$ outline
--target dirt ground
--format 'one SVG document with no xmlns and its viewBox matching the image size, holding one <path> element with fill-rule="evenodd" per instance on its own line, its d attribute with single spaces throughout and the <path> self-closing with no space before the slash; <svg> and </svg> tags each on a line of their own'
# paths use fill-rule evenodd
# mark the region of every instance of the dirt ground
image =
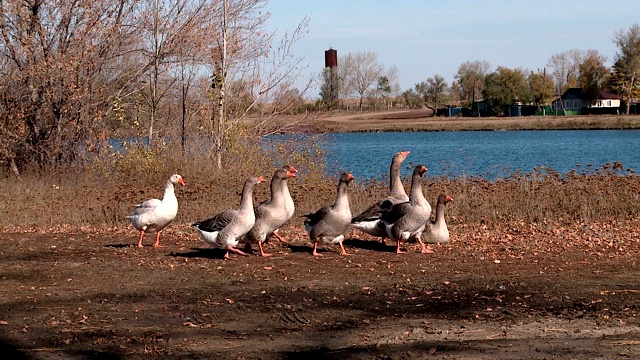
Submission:
<svg viewBox="0 0 640 360">
<path fill-rule="evenodd" d="M 208 248 L 193 230 L 182 224 L 172 225 L 161 238 L 162 248 L 151 248 L 152 236 L 146 237 L 144 249 L 136 248 L 136 231 L 126 227 L 98 231 L 90 229 L 0 232 L 0 351 L 6 359 L 294 359 L 310 356 L 329 359 L 604 359 L 640 358 L 640 220 L 568 227 L 515 223 L 496 230 L 475 226 L 452 226 L 450 243 L 434 247 L 435 254 L 419 254 L 414 244 L 407 244 L 408 254 L 395 254 L 392 245 L 384 246 L 354 230 L 344 243 L 351 256 L 340 256 L 336 246 L 322 246 L 324 257 L 314 258 L 307 238 L 297 221 L 280 231 L 291 243 L 287 245 L 274 240 L 265 247 L 273 257 L 252 256 L 222 260 L 223 253 Z"/>
</svg>

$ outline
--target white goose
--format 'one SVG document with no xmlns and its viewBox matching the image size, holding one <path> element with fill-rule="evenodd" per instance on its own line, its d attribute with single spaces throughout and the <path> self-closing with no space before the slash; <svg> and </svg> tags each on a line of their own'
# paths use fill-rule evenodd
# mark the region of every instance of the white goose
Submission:
<svg viewBox="0 0 640 360">
<path fill-rule="evenodd" d="M 406 193 L 402 184 L 400 176 L 400 168 L 402 163 L 410 153 L 410 151 L 402 151 L 395 154 L 390 165 L 390 172 L 389 195 L 373 204 L 360 214 L 351 220 L 351 226 L 373 236 L 380 237 L 383 244 L 387 235 L 385 227 L 383 223 L 380 219 L 383 209 L 387 209 L 396 204 L 409 201 L 409 197 Z"/>
<path fill-rule="evenodd" d="M 211 218 L 191 224 L 200 234 L 204 241 L 216 248 L 227 250 L 224 258 L 229 260 L 229 250 L 241 255 L 246 256 L 247 254 L 235 248 L 242 237 L 251 230 L 255 222 L 255 216 L 253 204 L 253 189 L 256 184 L 264 182 L 265 178 L 261 177 L 251 177 L 245 181 L 241 197 L 240 205 L 238 209 L 230 209 L 215 215 Z"/>
<path fill-rule="evenodd" d="M 178 208 L 178 202 L 175 194 L 174 185 L 179 184 L 183 186 L 185 185 L 183 178 L 178 174 L 174 174 L 168 180 L 165 187 L 164 195 L 162 200 L 156 199 L 151 199 L 147 200 L 142 203 L 135 206 L 133 214 L 125 217 L 130 220 L 134 228 L 140 232 L 138 244 L 139 249 L 143 247 L 142 243 L 145 232 L 156 232 L 156 239 L 153 247 L 159 247 L 160 232 L 173 221 L 177 214 Z"/>
<path fill-rule="evenodd" d="M 286 219 L 281 226 L 290 220 L 294 214 L 295 210 L 295 205 L 291 195 L 289 191 L 288 184 L 288 179 L 292 177 L 296 177 L 296 173 L 299 171 L 293 166 L 287 165 L 283 165 L 282 169 L 291 173 L 291 176 L 281 182 L 282 192 L 285 202 L 285 207 Z M 288 241 L 283 238 L 278 232 L 279 228 L 272 233 L 283 243 L 288 244 Z M 265 241 L 266 244 L 268 242 L 269 238 L 268 237 Z"/>
<path fill-rule="evenodd" d="M 411 188 L 408 202 L 401 203 L 394 205 L 390 208 L 383 211 L 382 216 L 382 220 L 385 225 L 388 237 L 397 241 L 396 253 L 403 253 L 400 248 L 400 241 L 406 241 L 413 236 L 421 245 L 421 253 L 433 253 L 423 243 L 421 237 L 427 223 L 430 219 L 431 213 L 431 206 L 425 198 L 423 194 L 421 183 L 423 174 L 428 170 L 424 165 L 418 165 L 414 170 L 412 178 Z"/>
</svg>

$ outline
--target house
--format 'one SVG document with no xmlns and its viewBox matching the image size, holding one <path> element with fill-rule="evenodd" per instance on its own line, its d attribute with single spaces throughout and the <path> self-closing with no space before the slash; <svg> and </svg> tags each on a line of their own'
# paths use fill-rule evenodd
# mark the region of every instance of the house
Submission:
<svg viewBox="0 0 640 360">
<path fill-rule="evenodd" d="M 600 91 L 598 98 L 595 104 L 590 106 L 582 99 L 582 88 L 568 88 L 560 98 L 553 101 L 552 105 L 552 109 L 557 112 L 562 111 L 564 106 L 564 110 L 584 114 L 588 113 L 597 114 L 601 114 L 608 113 L 613 114 L 617 113 L 620 107 L 620 97 L 609 88 L 605 88 Z"/>
</svg>

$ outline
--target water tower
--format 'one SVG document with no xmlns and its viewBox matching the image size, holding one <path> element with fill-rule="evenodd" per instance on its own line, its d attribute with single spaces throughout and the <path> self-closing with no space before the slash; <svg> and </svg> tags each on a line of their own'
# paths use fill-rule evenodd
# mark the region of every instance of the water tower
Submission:
<svg viewBox="0 0 640 360">
<path fill-rule="evenodd" d="M 338 98 L 338 78 L 337 69 L 338 63 L 337 50 L 331 48 L 325 51 L 325 70 L 327 74 L 327 81 L 329 86 L 329 90 L 327 99 L 326 99 L 330 107 L 332 107 L 337 104 Z"/>
</svg>

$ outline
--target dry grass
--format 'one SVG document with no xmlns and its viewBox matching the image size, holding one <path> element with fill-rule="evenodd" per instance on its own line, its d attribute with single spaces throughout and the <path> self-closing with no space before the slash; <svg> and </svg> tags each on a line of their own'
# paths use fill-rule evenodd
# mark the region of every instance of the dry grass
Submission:
<svg viewBox="0 0 640 360">
<path fill-rule="evenodd" d="M 176 223 L 188 224 L 239 204 L 239 195 L 244 180 L 248 174 L 262 175 L 269 178 L 279 163 L 289 163 L 301 169 L 299 177 L 290 181 L 290 189 L 297 207 L 293 225 L 302 225 L 300 216 L 332 202 L 335 197 L 337 173 L 325 178 L 311 168 L 302 166 L 305 156 L 300 154 L 275 161 L 268 159 L 268 154 L 260 155 L 253 153 L 253 157 L 221 174 L 207 158 L 190 160 L 165 154 L 157 170 L 118 169 L 115 164 L 110 172 L 89 171 L 43 176 L 25 174 L 23 182 L 8 178 L 0 180 L 5 191 L 0 194 L 0 228 L 56 227 L 61 226 L 84 227 L 128 227 L 124 217 L 130 213 L 133 205 L 151 197 L 161 198 L 165 181 L 171 173 L 178 172 L 185 177 L 188 186 L 177 189 L 180 208 Z M 494 228 L 513 222 L 548 224 L 584 224 L 606 220 L 625 220 L 637 218 L 640 213 L 640 178 L 634 174 L 627 174 L 620 164 L 608 165 L 584 174 L 576 172 L 563 176 L 550 169 L 541 168 L 527 174 L 515 173 L 496 181 L 479 178 L 450 179 L 442 177 L 428 179 L 429 184 L 423 188 L 432 204 L 439 193 L 449 194 L 455 199 L 448 207 L 448 222 L 452 225 L 478 225 Z M 384 196 L 388 186 L 384 180 L 355 184 L 349 190 L 352 212 L 356 215 L 372 202 Z M 256 187 L 254 198 L 260 202 L 269 197 L 269 187 L 267 182 Z M 407 177 L 405 187 L 409 185 Z"/>
</svg>

